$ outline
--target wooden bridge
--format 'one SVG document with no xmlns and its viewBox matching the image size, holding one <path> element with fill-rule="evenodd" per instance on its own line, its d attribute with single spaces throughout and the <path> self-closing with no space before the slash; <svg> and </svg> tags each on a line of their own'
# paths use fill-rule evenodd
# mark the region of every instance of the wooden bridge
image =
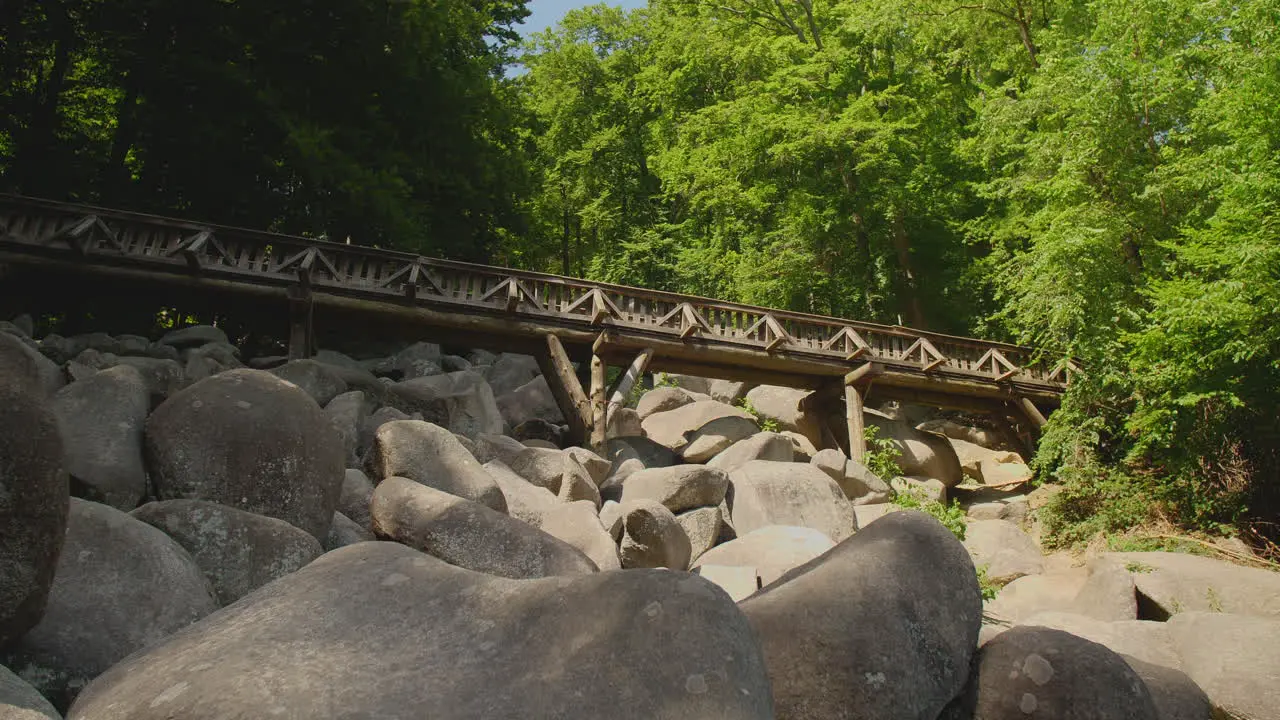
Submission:
<svg viewBox="0 0 1280 720">
<path fill-rule="evenodd" d="M 153 284 L 287 301 L 291 357 L 311 355 L 316 316 L 393 324 L 401 336 L 533 354 L 538 358 L 573 432 L 602 444 L 608 403 L 621 400 L 644 371 L 664 371 L 814 389 L 813 402 L 835 402 L 844 394 L 850 455 L 862 455 L 862 406 L 868 395 L 874 400 L 894 399 L 989 413 L 999 420 L 1037 428 L 1057 402 L 1075 368 L 1068 360 L 1050 364 L 1025 347 L 883 325 L 766 308 L 538 273 L 425 258 L 414 254 L 0 194 L 0 261 L 13 273 L 32 267 Z M 585 393 L 570 364 L 572 358 L 591 361 L 591 386 Z M 604 387 L 609 364 L 627 367 L 612 389 Z"/>
</svg>

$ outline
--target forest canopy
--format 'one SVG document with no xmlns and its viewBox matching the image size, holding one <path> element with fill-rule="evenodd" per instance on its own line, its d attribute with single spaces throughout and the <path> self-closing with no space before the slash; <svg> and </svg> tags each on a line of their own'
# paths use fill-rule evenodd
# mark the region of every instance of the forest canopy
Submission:
<svg viewBox="0 0 1280 720">
<path fill-rule="evenodd" d="M 0 184 L 6 190 L 199 217 L 772 306 L 1016 341 L 1078 358 L 1084 369 L 1040 442 L 1039 470 L 1064 482 L 1049 529 L 1062 543 L 1156 519 L 1208 530 L 1234 525 L 1275 537 L 1280 486 L 1280 0 L 657 0 L 630 13 L 601 4 L 572 11 L 556 27 L 518 42 L 523 0 L 310 0 L 304 1 L 18 0 L 0 4 Z"/>
</svg>

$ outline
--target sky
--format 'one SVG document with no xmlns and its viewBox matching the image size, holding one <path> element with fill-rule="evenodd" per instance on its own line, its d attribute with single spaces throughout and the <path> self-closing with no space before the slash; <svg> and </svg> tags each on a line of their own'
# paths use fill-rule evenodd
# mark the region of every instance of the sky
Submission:
<svg viewBox="0 0 1280 720">
<path fill-rule="evenodd" d="M 518 29 L 523 38 L 532 34 L 547 29 L 559 21 L 567 11 L 573 9 L 596 3 L 589 0 L 531 0 L 527 6 L 532 13 Z M 608 4 L 630 9 L 644 6 L 647 0 L 610 0 Z"/>
</svg>

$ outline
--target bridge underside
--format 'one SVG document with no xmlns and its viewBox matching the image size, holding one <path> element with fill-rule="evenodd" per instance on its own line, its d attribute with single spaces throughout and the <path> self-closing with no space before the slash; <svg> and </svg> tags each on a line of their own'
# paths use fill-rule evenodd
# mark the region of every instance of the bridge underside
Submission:
<svg viewBox="0 0 1280 720">
<path fill-rule="evenodd" d="M 861 404 L 897 400 L 988 414 L 1034 428 L 1057 405 L 1071 367 L 1043 368 L 1026 348 L 886 326 L 793 313 L 534 273 L 440 261 L 387 251 L 22 198 L 0 198 L 0 302 L 16 300 L 33 309 L 176 308 L 233 319 L 261 333 L 289 339 L 291 357 L 310 355 L 318 338 L 351 337 L 437 342 L 445 345 L 530 354 L 538 358 L 574 431 L 601 442 L 608 402 L 619 400 L 642 373 L 661 371 L 816 390 L 815 403 L 847 405 L 848 436 L 861 438 Z M 590 394 L 583 391 L 570 365 L 574 361 L 591 364 Z M 629 368 L 609 392 L 602 386 L 608 365 Z M 849 453 L 861 455 L 858 441 Z"/>
</svg>

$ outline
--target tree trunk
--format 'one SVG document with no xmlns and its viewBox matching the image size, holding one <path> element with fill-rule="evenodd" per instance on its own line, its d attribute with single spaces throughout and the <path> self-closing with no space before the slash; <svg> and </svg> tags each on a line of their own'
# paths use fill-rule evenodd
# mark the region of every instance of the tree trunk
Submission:
<svg viewBox="0 0 1280 720">
<path fill-rule="evenodd" d="M 567 198 L 567 193 L 562 187 L 562 227 L 561 250 L 561 274 L 566 276 L 570 275 L 570 215 Z"/>
<path fill-rule="evenodd" d="M 58 182 L 47 175 L 47 169 L 54 164 L 52 156 L 56 143 L 59 104 L 70 66 L 76 40 L 71 19 L 65 7 L 60 7 L 60 12 L 56 17 L 56 37 L 53 62 L 34 97 L 28 125 L 15 154 L 14 173 L 22 192 L 35 195 L 50 195 L 57 190 Z"/>
</svg>

